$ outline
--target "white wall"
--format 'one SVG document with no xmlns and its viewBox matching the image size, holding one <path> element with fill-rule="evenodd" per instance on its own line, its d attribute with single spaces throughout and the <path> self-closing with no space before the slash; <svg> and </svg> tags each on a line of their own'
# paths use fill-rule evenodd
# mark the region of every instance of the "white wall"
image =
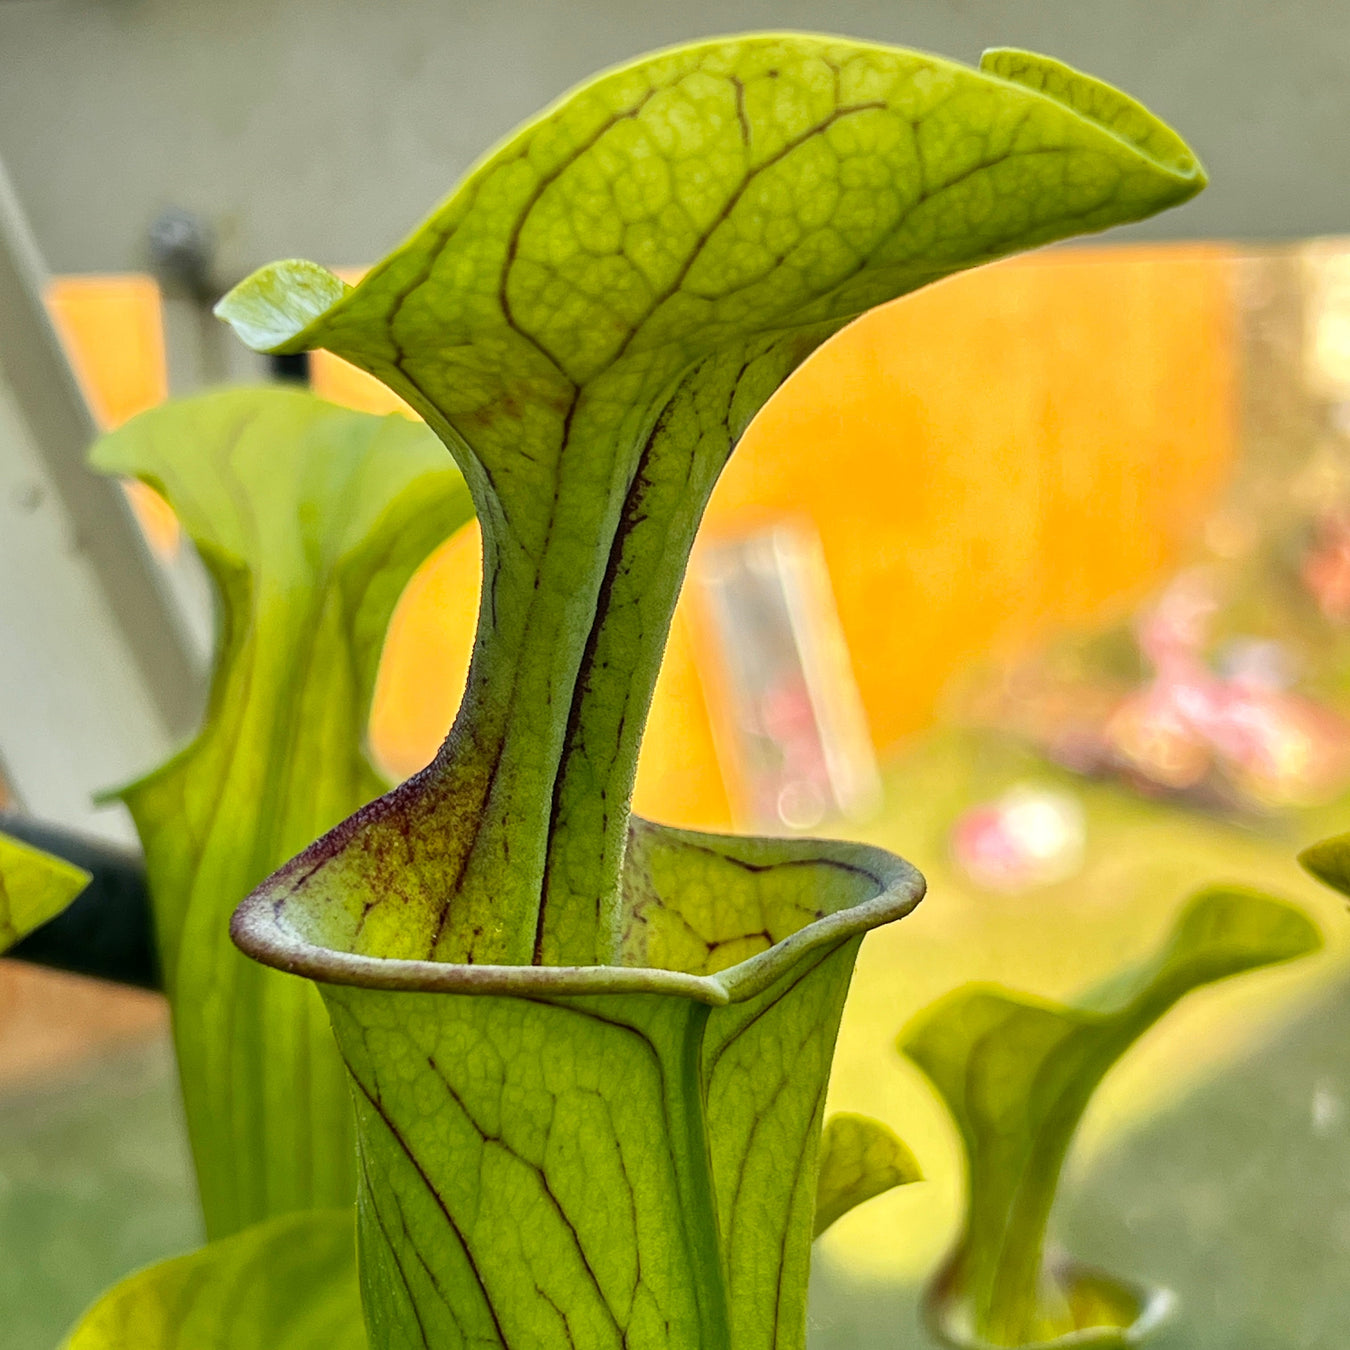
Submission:
<svg viewBox="0 0 1350 1350">
<path fill-rule="evenodd" d="M 540 105 L 595 69 L 658 45 L 712 32 L 768 27 L 822 29 L 899 42 L 971 61 L 985 45 L 1014 44 L 1050 52 L 1122 86 L 1168 118 L 1190 139 L 1210 168 L 1213 185 L 1197 202 L 1132 231 L 1137 237 L 1194 236 L 1280 237 L 1350 231 L 1350 3 L 1345 0 L 1058 0 L 681 0 L 225 0 L 0 0 L 0 149 L 50 267 L 63 272 L 141 267 L 146 225 L 170 203 L 205 214 L 222 235 L 224 281 L 263 261 L 300 254 L 336 264 L 369 261 L 386 251 L 449 190 L 471 159 Z"/>
</svg>

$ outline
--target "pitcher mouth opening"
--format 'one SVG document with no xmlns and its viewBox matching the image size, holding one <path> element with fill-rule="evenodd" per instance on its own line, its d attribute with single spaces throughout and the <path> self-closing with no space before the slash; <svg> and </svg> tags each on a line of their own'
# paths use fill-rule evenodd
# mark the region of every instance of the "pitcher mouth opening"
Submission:
<svg viewBox="0 0 1350 1350">
<path fill-rule="evenodd" d="M 673 839 L 715 841 L 721 847 L 769 846 L 782 857 L 763 869 L 819 865 L 823 870 L 846 868 L 869 893 L 801 925 L 765 949 L 713 973 L 636 963 L 583 966 L 464 964 L 354 952 L 309 937 L 295 921 L 308 907 L 324 905 L 322 893 L 309 897 L 273 886 L 287 868 L 254 891 L 235 910 L 230 927 L 232 940 L 242 952 L 265 965 L 323 983 L 395 991 L 540 997 L 650 992 L 678 995 L 716 1006 L 741 1001 L 768 987 L 779 975 L 812 949 L 834 946 L 910 914 L 924 896 L 927 883 L 917 869 L 901 858 L 871 846 L 803 839 L 764 841 L 668 830 Z"/>
</svg>

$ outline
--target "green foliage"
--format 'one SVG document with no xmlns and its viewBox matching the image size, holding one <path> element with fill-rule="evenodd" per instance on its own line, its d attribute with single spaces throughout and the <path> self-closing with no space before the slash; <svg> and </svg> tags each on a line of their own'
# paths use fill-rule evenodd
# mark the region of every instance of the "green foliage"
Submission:
<svg viewBox="0 0 1350 1350">
<path fill-rule="evenodd" d="M 484 532 L 484 595 L 468 687 L 452 733 L 429 770 L 353 816 L 272 876 L 235 914 L 235 940 L 259 960 L 318 979 L 357 1093 L 363 1302 L 377 1350 L 432 1344 L 788 1348 L 802 1344 L 821 1107 L 837 1022 L 861 932 L 907 913 L 923 890 L 912 868 L 865 848 L 691 836 L 636 820 L 628 812 L 640 737 L 692 540 L 714 481 L 749 420 L 803 357 L 855 314 L 966 266 L 1075 233 L 1138 218 L 1192 196 L 1205 179 L 1185 145 L 1125 96 L 1042 58 L 999 52 L 982 73 L 902 50 L 833 39 L 767 36 L 698 44 L 649 57 L 577 89 L 485 159 L 425 225 L 353 290 L 312 263 L 279 262 L 243 282 L 218 308 L 250 345 L 277 353 L 325 347 L 379 377 L 424 415 L 462 467 Z"/>
<path fill-rule="evenodd" d="M 900 1037 L 900 1049 L 925 1072 L 956 1119 L 968 1161 L 968 1206 L 964 1231 L 930 1298 L 930 1318 L 937 1333 L 954 1346 L 1027 1346 L 1058 1342 L 1108 1347 L 1134 1343 L 1162 1314 L 1164 1300 L 1072 1262 L 1046 1261 L 1046 1228 L 1065 1154 L 1094 1090 L 1115 1062 L 1182 997 L 1203 984 L 1305 955 L 1321 946 L 1316 929 L 1298 910 L 1261 895 L 1236 889 L 1211 889 L 1191 901 L 1157 956 L 1071 1007 L 1051 1005 L 993 988 L 970 986 L 937 1003 Z"/>
<path fill-rule="evenodd" d="M 471 516 L 464 484 L 427 428 L 401 417 L 378 418 L 337 408 L 297 390 L 234 390 L 164 405 L 98 441 L 91 460 L 98 469 L 147 481 L 169 501 L 211 572 L 219 598 L 219 636 L 209 705 L 202 732 L 180 755 L 119 794 L 131 810 L 144 846 L 186 1109 L 208 1231 L 215 1238 L 285 1211 L 350 1202 L 356 1190 L 348 1088 L 321 1004 L 308 984 L 246 961 L 228 942 L 228 916 L 241 896 L 296 850 L 383 790 L 362 749 L 376 669 L 390 614 L 409 577 L 427 553 Z"/>
<path fill-rule="evenodd" d="M 91 878 L 84 870 L 4 834 L 0 834 L 0 954 L 29 933 L 61 912 L 82 892 Z"/>
<path fill-rule="evenodd" d="M 1350 834 L 1330 837 L 1311 846 L 1300 854 L 1299 861 L 1310 874 L 1341 894 L 1350 897 Z"/>
<path fill-rule="evenodd" d="M 161 1262 L 119 1283 L 84 1314 L 60 1350 L 257 1350 L 366 1350 L 355 1270 L 353 1216 L 348 1208 L 284 1215 L 212 1243 L 188 1255 Z"/>
<path fill-rule="evenodd" d="M 911 1151 L 887 1126 L 870 1118 L 850 1113 L 841 1113 L 832 1117 L 825 1123 L 820 1146 L 814 1233 L 817 1237 L 839 1218 L 858 1205 L 890 1189 L 922 1180 L 921 1170 Z"/>
</svg>

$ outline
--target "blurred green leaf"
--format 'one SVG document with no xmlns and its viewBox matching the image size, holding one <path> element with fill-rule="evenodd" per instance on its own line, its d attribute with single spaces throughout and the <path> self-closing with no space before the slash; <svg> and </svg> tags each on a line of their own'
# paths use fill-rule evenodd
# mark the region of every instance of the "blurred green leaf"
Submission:
<svg viewBox="0 0 1350 1350">
<path fill-rule="evenodd" d="M 1299 862 L 1311 875 L 1342 894 L 1350 898 L 1350 834 L 1329 837 L 1309 847 L 1299 855 Z"/>
<path fill-rule="evenodd" d="M 207 565 L 219 596 L 218 642 L 208 711 L 199 737 L 164 766 L 120 792 L 135 820 L 144 848 L 189 1128 L 209 1236 L 219 1237 L 281 1212 L 351 1202 L 356 1188 L 349 1093 L 321 1003 L 308 983 L 248 962 L 228 942 L 228 916 L 241 898 L 281 862 L 383 789 L 363 750 L 376 670 L 389 618 L 405 584 L 430 551 L 471 517 L 465 484 L 434 436 L 423 426 L 401 416 L 377 417 L 338 408 L 301 391 L 273 387 L 211 394 L 147 411 L 95 444 L 91 462 L 104 472 L 140 478 L 166 497 Z"/>
<path fill-rule="evenodd" d="M 127 1278 L 105 1293 L 80 1319 L 60 1350 L 365 1350 L 367 1342 L 362 1318 L 356 1270 L 353 1214 L 350 1208 L 289 1214 L 249 1228 L 189 1254 L 161 1262 Z"/>
<path fill-rule="evenodd" d="M 83 891 L 90 879 L 89 874 L 75 865 L 0 833 L 0 954 L 29 933 L 61 912 Z"/>
<path fill-rule="evenodd" d="M 930 1294 L 930 1316 L 935 1330 L 952 1346 L 1024 1346 L 1058 1342 L 1105 1347 L 1129 1344 L 1158 1313 L 1159 1299 L 1101 1273 L 1046 1261 L 1046 1228 L 1065 1155 L 1083 1112 L 1102 1078 L 1128 1048 L 1181 998 L 1203 984 L 1312 953 L 1321 945 L 1316 928 L 1297 909 L 1254 892 L 1216 888 L 1201 893 L 1187 906 L 1158 955 L 1125 974 L 1072 1007 L 1049 1004 L 993 988 L 971 986 L 957 991 L 925 1012 L 902 1034 L 898 1047 L 924 1071 L 946 1103 L 961 1133 L 968 1163 L 968 1206 L 964 1234 Z"/>
</svg>

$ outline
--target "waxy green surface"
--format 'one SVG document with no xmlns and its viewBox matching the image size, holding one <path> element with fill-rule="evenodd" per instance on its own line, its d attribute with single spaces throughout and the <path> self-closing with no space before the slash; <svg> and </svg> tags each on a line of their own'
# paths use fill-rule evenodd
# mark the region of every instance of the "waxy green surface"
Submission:
<svg viewBox="0 0 1350 1350">
<path fill-rule="evenodd" d="M 61 912 L 83 891 L 90 879 L 89 874 L 79 867 L 4 834 L 0 834 L 0 953 Z"/>
<path fill-rule="evenodd" d="M 362 1169 L 359 1228 L 363 1293 L 372 1346 L 382 1349 L 465 1345 L 699 1350 L 803 1345 L 810 1245 L 817 1227 L 817 1155 L 823 1102 L 840 1014 L 862 932 L 908 913 L 922 895 L 922 879 L 908 865 L 877 849 L 818 841 L 741 839 L 685 833 L 634 820 L 627 853 L 624 966 L 583 968 L 471 966 L 339 957 L 336 932 L 352 921 L 335 906 L 307 906 L 305 892 L 278 905 L 259 892 L 235 916 L 236 937 L 277 964 L 317 976 L 355 1086 Z M 843 1184 L 836 1169 L 832 1216 L 895 1183 L 893 1150 L 876 1160 L 847 1144 Z"/>
<path fill-rule="evenodd" d="M 1101 1080 L 1122 1055 L 1179 1000 L 1204 984 L 1310 954 L 1321 945 L 1317 930 L 1298 909 L 1253 892 L 1217 887 L 1201 893 L 1187 905 L 1160 951 L 1139 968 L 1128 970 L 1074 1007 L 1053 1005 L 994 988 L 970 985 L 925 1011 L 900 1039 L 899 1048 L 926 1073 L 952 1113 L 964 1143 L 968 1167 L 968 1205 L 964 1234 L 930 1294 L 929 1321 L 946 1343 L 960 1347 L 1066 1345 L 1116 1348 L 1138 1342 L 1162 1320 L 1167 1298 L 1070 1262 L 1046 1259 L 1046 1228 L 1063 1162 L 1084 1110 Z"/>
<path fill-rule="evenodd" d="M 201 733 L 181 754 L 119 794 L 131 810 L 143 843 L 189 1128 L 208 1232 L 214 1238 L 288 1210 L 352 1202 L 356 1181 L 349 1092 L 320 1000 L 309 985 L 247 961 L 228 942 L 228 917 L 239 900 L 278 864 L 385 788 L 364 754 L 366 723 L 383 638 L 396 601 L 417 565 L 472 513 L 462 479 L 427 428 L 401 417 L 379 418 L 334 407 L 300 391 L 273 388 L 230 391 L 163 405 L 100 440 L 92 453 L 95 468 L 147 482 L 167 499 L 207 565 L 218 594 L 218 642 L 209 704 Z"/>
<path fill-rule="evenodd" d="M 359 949 L 372 955 L 497 964 L 618 964 L 622 932 L 622 861 L 638 743 L 692 539 L 715 478 L 751 417 L 807 353 L 855 314 L 965 267 L 1072 234 L 1139 218 L 1187 199 L 1205 183 L 1201 168 L 1178 137 L 1124 95 L 1039 56 L 992 52 L 982 72 L 904 50 L 840 39 L 768 35 L 697 44 L 648 57 L 578 88 L 488 156 L 419 231 L 352 289 L 311 263 L 277 263 L 241 284 L 218 309 L 255 348 L 286 353 L 324 346 L 376 375 L 420 411 L 454 453 L 473 492 L 485 539 L 484 598 L 467 696 L 435 767 L 328 841 L 276 887 L 304 885 L 353 903 L 398 889 L 397 922 L 371 917 Z"/>
</svg>

